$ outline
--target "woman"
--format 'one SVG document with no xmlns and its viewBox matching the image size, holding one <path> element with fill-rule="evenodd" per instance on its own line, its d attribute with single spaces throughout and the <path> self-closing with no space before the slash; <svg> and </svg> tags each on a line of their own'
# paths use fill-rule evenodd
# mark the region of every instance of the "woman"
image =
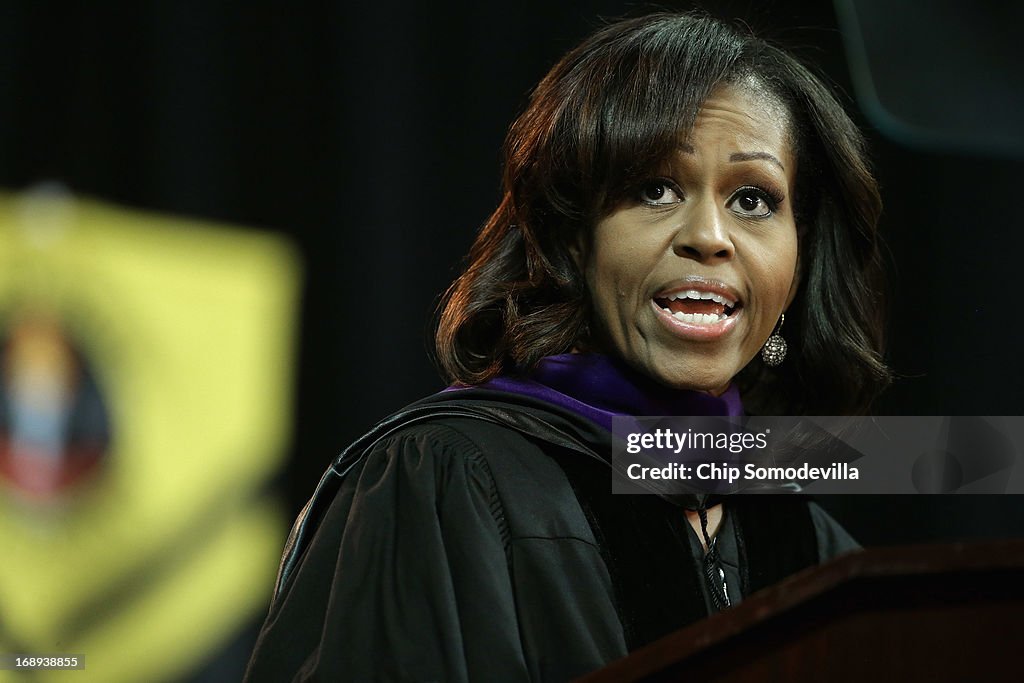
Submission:
<svg viewBox="0 0 1024 683">
<path fill-rule="evenodd" d="M 249 666 L 250 680 L 562 680 L 585 673 L 808 565 L 856 545 L 821 510 L 796 497 L 673 500 L 610 494 L 610 425 L 612 415 L 735 415 L 747 410 L 826 414 L 862 412 L 889 379 L 881 357 L 877 188 L 864 162 L 862 137 L 825 87 L 786 53 L 709 18 L 661 13 L 608 26 L 568 54 L 543 80 L 507 137 L 503 200 L 472 248 L 467 269 L 446 295 L 437 336 L 438 359 L 454 386 L 387 419 L 338 458 L 293 529 L 272 608 Z"/>
</svg>

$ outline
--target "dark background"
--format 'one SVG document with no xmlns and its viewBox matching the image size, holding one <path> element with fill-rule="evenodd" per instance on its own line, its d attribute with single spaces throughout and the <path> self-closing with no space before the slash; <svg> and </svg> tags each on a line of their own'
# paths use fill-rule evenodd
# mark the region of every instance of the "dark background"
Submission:
<svg viewBox="0 0 1024 683">
<path fill-rule="evenodd" d="M 0 3 L 0 185 L 16 189 L 56 178 L 77 191 L 128 205 L 269 228 L 291 236 L 303 255 L 306 275 L 293 443 L 283 489 L 296 512 L 331 457 L 380 417 L 442 386 L 428 357 L 430 312 L 498 198 L 499 150 L 507 126 L 524 105 L 528 92 L 560 55 L 608 18 L 640 13 L 644 5 L 619 2 L 430 3 L 395 0 L 365 3 L 152 2 L 123 4 L 14 2 Z M 752 2 L 702 3 L 716 16 L 741 17 L 759 33 L 793 49 L 836 85 L 870 139 L 886 206 L 883 223 L 894 261 L 890 360 L 900 377 L 877 411 L 886 414 L 1024 415 L 1020 345 L 1024 325 L 1015 309 L 1024 233 L 1019 185 L 1024 171 L 1012 110 L 1019 53 L 1009 35 L 1022 17 L 950 3 L 857 2 L 866 39 L 889 50 L 864 62 L 847 50 L 832 3 Z M 864 544 L 1024 534 L 1024 506 L 1018 497 L 917 496 L 832 499 L 823 501 Z M 919 136 L 854 102 L 854 76 L 869 67 L 895 79 L 879 92 L 908 105 L 915 131 L 927 131 L 932 113 L 953 117 Z M 1009 130 L 1010 137 L 988 136 L 991 120 Z M 693 3 L 663 2 L 664 9 L 694 7 Z"/>
</svg>

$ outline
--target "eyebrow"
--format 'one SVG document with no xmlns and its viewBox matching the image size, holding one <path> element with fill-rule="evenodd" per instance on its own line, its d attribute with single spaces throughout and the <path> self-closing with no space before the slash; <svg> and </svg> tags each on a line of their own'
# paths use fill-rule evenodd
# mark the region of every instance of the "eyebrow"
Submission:
<svg viewBox="0 0 1024 683">
<path fill-rule="evenodd" d="M 765 152 L 737 152 L 730 155 L 729 162 L 739 162 L 755 160 L 763 160 L 768 161 L 776 165 L 785 172 L 785 166 L 772 154 Z M 677 148 L 682 152 L 688 154 L 695 154 L 693 146 L 687 143 L 680 143 Z"/>
<path fill-rule="evenodd" d="M 738 152 L 730 155 L 729 162 L 738 162 L 756 160 L 765 160 L 775 164 L 781 169 L 785 171 L 783 164 L 772 154 L 765 152 Z"/>
</svg>

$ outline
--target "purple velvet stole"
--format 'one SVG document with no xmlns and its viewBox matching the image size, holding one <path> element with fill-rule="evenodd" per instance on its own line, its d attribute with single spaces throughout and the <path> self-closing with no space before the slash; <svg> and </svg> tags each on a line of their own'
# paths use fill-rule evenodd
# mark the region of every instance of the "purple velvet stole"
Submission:
<svg viewBox="0 0 1024 683">
<path fill-rule="evenodd" d="M 571 353 L 545 357 L 529 377 L 499 377 L 482 384 L 478 388 L 498 390 L 533 397 L 572 411 L 611 431 L 613 415 L 648 416 L 742 416 L 743 409 L 738 389 L 732 384 L 719 398 L 703 392 L 668 388 L 637 372 L 621 361 L 605 355 L 590 353 Z M 456 391 L 466 387 L 454 386 L 445 391 Z"/>
</svg>

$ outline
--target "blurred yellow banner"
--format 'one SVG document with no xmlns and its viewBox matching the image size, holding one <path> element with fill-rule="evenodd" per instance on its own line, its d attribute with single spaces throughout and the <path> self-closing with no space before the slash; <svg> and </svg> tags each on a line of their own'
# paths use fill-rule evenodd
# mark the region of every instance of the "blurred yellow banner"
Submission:
<svg viewBox="0 0 1024 683">
<path fill-rule="evenodd" d="M 289 433 L 300 267 L 294 249 L 282 238 L 273 234 L 130 210 L 49 190 L 0 196 L 0 614 L 0 652 L 32 654 L 83 653 L 85 671 L 41 672 L 32 680 L 159 681 L 182 676 L 212 655 L 266 607 L 285 530 L 281 510 L 269 494 L 268 480 L 280 470 Z M 7 671 L 0 680 L 25 680 L 21 673 Z"/>
</svg>

